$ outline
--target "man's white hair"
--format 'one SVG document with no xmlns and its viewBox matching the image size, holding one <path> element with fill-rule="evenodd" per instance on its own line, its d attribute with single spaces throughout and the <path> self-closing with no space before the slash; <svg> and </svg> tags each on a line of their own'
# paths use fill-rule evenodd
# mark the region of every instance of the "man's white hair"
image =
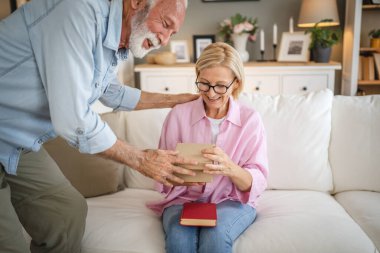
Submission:
<svg viewBox="0 0 380 253">
<path fill-rule="evenodd" d="M 148 0 L 148 4 L 149 6 L 150 4 L 151 8 L 157 3 L 160 1 L 163 1 L 161 0 Z M 182 2 L 185 6 L 186 10 L 188 5 L 188 0 L 177 0 L 177 4 L 178 2 Z"/>
</svg>

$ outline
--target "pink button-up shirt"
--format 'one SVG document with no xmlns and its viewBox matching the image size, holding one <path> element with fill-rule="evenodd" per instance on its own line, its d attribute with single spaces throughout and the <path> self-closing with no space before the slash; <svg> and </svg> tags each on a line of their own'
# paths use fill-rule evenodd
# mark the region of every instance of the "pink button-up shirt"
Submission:
<svg viewBox="0 0 380 253">
<path fill-rule="evenodd" d="M 267 185 L 268 165 L 265 130 L 260 115 L 254 110 L 238 103 L 230 97 L 229 102 L 229 109 L 224 121 L 220 124 L 220 131 L 216 140 L 216 146 L 220 147 L 230 158 L 232 161 L 250 173 L 253 179 L 252 185 L 250 191 L 242 192 L 236 187 L 228 177 L 218 175 L 214 176 L 213 181 L 203 186 L 182 186 L 168 187 L 157 183 L 156 187 L 159 192 L 166 194 L 165 200 L 153 203 L 149 203 L 147 206 L 160 215 L 166 207 L 177 204 L 181 204 L 192 201 L 198 201 L 218 203 L 228 200 L 239 201 L 254 207 L 256 200 L 265 189 Z M 168 115 L 163 126 L 159 146 L 162 149 L 175 150 L 176 143 L 211 143 L 211 125 L 206 115 L 202 97 L 197 100 L 175 106 Z"/>
</svg>

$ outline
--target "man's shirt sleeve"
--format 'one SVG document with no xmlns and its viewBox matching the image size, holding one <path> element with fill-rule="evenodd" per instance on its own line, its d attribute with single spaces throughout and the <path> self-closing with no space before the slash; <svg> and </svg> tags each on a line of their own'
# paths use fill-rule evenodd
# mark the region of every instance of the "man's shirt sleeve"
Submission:
<svg viewBox="0 0 380 253">
<path fill-rule="evenodd" d="M 44 18 L 28 26 L 32 45 L 40 74 L 49 102 L 49 106 L 52 123 L 57 134 L 61 136 L 84 153 L 98 153 L 111 147 L 116 141 L 116 137 L 110 128 L 96 113 L 91 110 L 90 105 L 101 92 L 100 77 L 97 77 L 96 73 L 94 52 L 101 46 L 101 38 L 99 30 L 102 23 L 102 18 L 97 10 L 91 5 L 85 1 L 63 1 Z M 76 6 L 68 6 L 74 4 Z"/>
</svg>

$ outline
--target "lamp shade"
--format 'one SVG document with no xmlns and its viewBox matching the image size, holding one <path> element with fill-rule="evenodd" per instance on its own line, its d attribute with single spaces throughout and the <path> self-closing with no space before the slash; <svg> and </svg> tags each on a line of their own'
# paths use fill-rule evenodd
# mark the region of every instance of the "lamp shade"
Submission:
<svg viewBox="0 0 380 253">
<path fill-rule="evenodd" d="M 331 22 L 323 22 L 318 26 L 335 26 L 339 25 L 339 18 L 336 0 L 302 0 L 301 8 L 298 23 L 298 27 L 313 27 L 317 23 L 324 19 L 331 19 Z"/>
</svg>

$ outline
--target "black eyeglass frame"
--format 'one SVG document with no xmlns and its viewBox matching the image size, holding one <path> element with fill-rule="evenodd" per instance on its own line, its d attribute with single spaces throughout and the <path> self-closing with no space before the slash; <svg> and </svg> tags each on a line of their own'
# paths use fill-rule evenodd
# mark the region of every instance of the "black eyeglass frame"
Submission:
<svg viewBox="0 0 380 253">
<path fill-rule="evenodd" d="M 228 90 L 237 79 L 236 77 L 235 77 L 230 84 L 226 86 L 224 85 L 212 85 L 202 82 L 195 81 L 195 84 L 199 90 L 203 92 L 207 92 L 212 88 L 216 94 L 218 94 L 222 95 L 226 93 L 227 93 Z M 224 87 L 226 89 L 224 93 L 218 92 L 215 90 L 215 87 Z M 201 90 L 198 85 L 200 84 L 208 86 L 208 89 L 206 90 Z M 197 78 L 198 80 L 198 77 Z"/>
</svg>

